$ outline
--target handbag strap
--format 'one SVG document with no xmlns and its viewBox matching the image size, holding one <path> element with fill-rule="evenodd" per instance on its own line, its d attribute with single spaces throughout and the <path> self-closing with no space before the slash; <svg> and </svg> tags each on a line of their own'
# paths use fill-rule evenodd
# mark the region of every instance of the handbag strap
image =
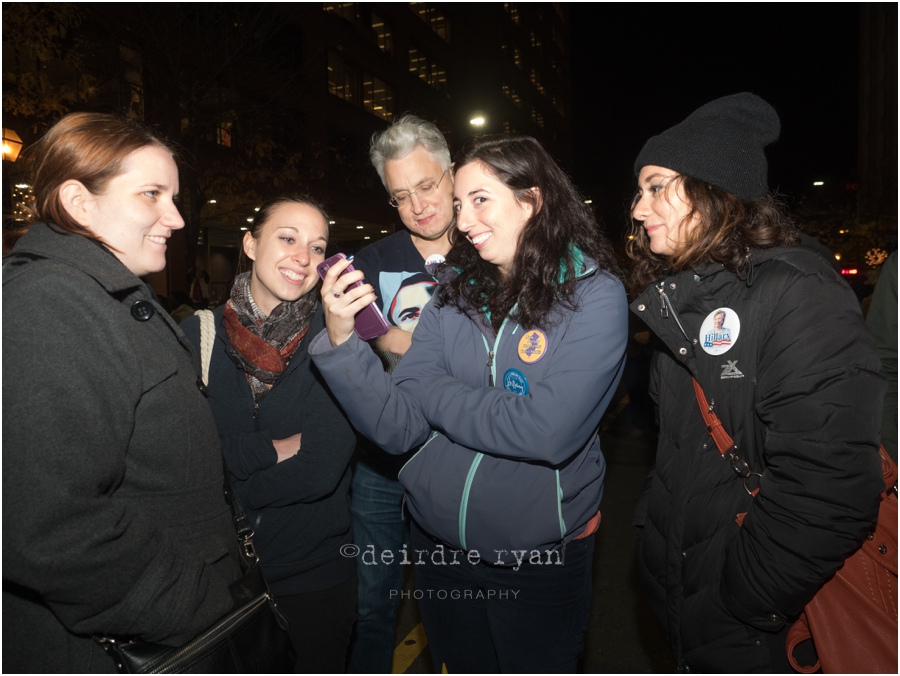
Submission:
<svg viewBox="0 0 900 676">
<path fill-rule="evenodd" d="M 759 492 L 759 487 L 749 488 L 747 482 L 753 477 L 760 478 L 761 474 L 752 470 L 748 463 L 738 455 L 736 446 L 732 438 L 724 428 L 723 424 L 713 410 L 714 405 L 707 402 L 705 394 L 697 379 L 692 376 L 693 385 L 698 406 L 707 428 L 707 432 L 713 439 L 721 457 L 727 460 L 738 477 L 742 479 L 744 489 L 751 497 L 755 497 Z M 740 513 L 736 518 L 738 525 L 742 525 L 743 518 L 747 513 Z"/>
<path fill-rule="evenodd" d="M 704 391 L 696 378 L 692 376 L 693 385 L 697 402 L 702 416 L 706 424 L 708 433 L 713 439 L 720 454 L 724 456 L 730 452 L 734 447 L 734 443 L 732 438 L 724 428 L 721 421 L 715 413 L 712 406 L 708 404 Z"/>
<path fill-rule="evenodd" d="M 742 465 L 748 469 L 745 462 L 740 459 L 735 452 L 736 448 L 732 438 L 724 428 L 723 424 L 714 411 L 714 407 L 708 403 L 704 391 L 696 378 L 692 376 L 693 387 L 700 411 L 706 425 L 708 433 L 713 439 L 720 454 L 732 460 L 732 466 L 741 478 L 749 478 L 742 475 Z M 890 457 L 882 444 L 879 448 L 885 484 L 885 492 L 881 494 L 883 499 L 896 490 L 899 472 L 897 466 Z M 759 489 L 755 489 L 749 493 L 755 496 Z"/>
<path fill-rule="evenodd" d="M 215 325 L 213 312 L 206 310 L 200 310 L 195 313 L 199 318 L 200 322 L 200 351 L 202 380 L 204 384 L 208 386 L 209 382 L 209 370 L 215 336 Z"/>
<path fill-rule="evenodd" d="M 254 534 L 244 509 L 232 476 L 223 453 L 222 459 L 223 463 L 224 489 L 226 502 L 231 506 L 233 522 L 245 564 L 251 568 L 257 564 L 259 560 L 252 540 Z M 200 351 L 202 378 L 204 385 L 209 385 L 209 370 L 215 336 L 214 314 L 208 310 L 201 310 L 196 313 L 200 321 Z"/>
<path fill-rule="evenodd" d="M 228 468 L 223 455 L 223 461 L 225 498 L 232 510 L 233 522 L 245 564 L 250 568 L 258 564 L 259 559 L 252 540 L 254 533 L 245 512 L 231 473 Z"/>
</svg>

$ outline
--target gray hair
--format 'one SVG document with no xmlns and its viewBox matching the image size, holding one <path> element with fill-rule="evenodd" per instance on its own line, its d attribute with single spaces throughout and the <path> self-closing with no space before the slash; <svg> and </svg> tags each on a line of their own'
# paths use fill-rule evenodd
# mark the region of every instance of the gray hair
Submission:
<svg viewBox="0 0 900 676">
<path fill-rule="evenodd" d="M 449 148 L 442 132 L 432 123 L 410 114 L 406 114 L 397 119 L 390 127 L 373 135 L 370 147 L 370 159 L 379 176 L 386 188 L 384 166 L 386 161 L 401 159 L 415 150 L 417 146 L 421 146 L 447 171 L 451 165 L 451 158 Z"/>
</svg>

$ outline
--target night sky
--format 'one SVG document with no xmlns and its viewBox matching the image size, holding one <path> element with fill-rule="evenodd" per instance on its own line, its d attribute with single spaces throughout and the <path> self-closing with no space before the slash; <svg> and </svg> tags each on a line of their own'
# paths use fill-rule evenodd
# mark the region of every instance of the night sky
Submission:
<svg viewBox="0 0 900 676">
<path fill-rule="evenodd" d="M 571 3 L 573 84 L 573 174 L 580 189 L 594 199 L 598 214 L 612 233 L 622 228 L 634 185 L 633 162 L 646 139 L 681 121 L 700 105 L 721 96 L 744 91 L 754 92 L 772 104 L 782 119 L 781 139 L 768 148 L 770 188 L 777 188 L 791 205 L 817 180 L 844 183 L 855 180 L 857 155 L 859 6 L 852 4 L 683 4 L 617 4 Z"/>
</svg>

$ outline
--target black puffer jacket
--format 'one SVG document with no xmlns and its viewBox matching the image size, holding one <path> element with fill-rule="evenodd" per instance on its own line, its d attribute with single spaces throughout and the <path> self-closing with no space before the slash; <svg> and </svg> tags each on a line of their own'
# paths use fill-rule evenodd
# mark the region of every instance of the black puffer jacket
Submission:
<svg viewBox="0 0 900 676">
<path fill-rule="evenodd" d="M 810 249 L 793 247 L 752 252 L 752 270 L 742 280 L 716 263 L 698 272 L 681 272 L 648 289 L 630 306 L 668 346 L 655 354 L 651 391 L 660 408 L 660 435 L 657 459 L 638 504 L 634 525 L 640 541 L 639 567 L 646 594 L 674 649 L 681 670 L 711 672 L 770 672 L 780 657 L 771 655 L 771 632 L 783 632 L 815 592 L 861 542 L 877 514 L 878 495 L 883 486 L 877 449 L 884 381 L 855 296 L 831 266 Z M 760 487 L 758 496 L 752 499 L 727 461 L 722 459 L 706 431 L 692 387 L 691 374 L 697 377 L 741 455 L 762 477 L 748 488 Z M 714 330 L 712 315 L 725 308 L 724 329 Z M 746 512 L 741 528 L 735 516 Z"/>
</svg>

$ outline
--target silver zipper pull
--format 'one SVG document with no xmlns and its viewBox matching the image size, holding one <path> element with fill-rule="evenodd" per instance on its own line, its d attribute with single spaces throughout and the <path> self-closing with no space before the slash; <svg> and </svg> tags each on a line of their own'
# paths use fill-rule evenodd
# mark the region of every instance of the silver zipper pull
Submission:
<svg viewBox="0 0 900 676">
<path fill-rule="evenodd" d="M 661 305 L 660 310 L 660 318 L 668 318 L 669 316 L 665 295 L 661 283 L 658 289 L 658 291 Z"/>
<path fill-rule="evenodd" d="M 494 354 L 493 350 L 489 351 L 488 359 L 486 365 L 489 371 L 489 386 L 492 387 L 494 386 L 494 381 L 493 376 L 492 369 Z"/>
</svg>

